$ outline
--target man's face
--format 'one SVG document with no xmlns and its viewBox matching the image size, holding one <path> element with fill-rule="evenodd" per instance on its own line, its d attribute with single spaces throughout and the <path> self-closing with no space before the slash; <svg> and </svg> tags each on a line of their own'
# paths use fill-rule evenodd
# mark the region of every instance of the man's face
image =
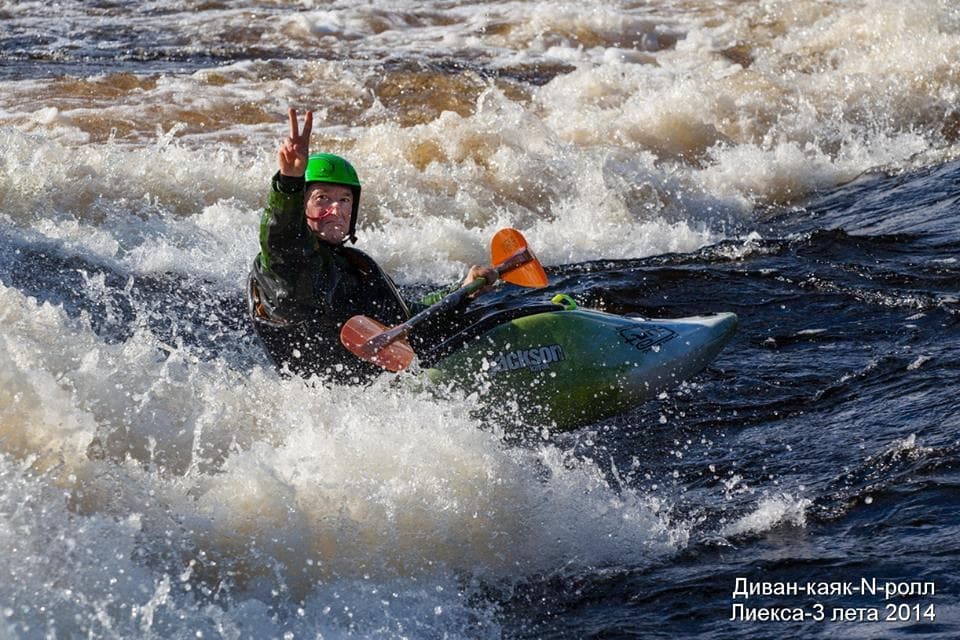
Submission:
<svg viewBox="0 0 960 640">
<path fill-rule="evenodd" d="M 342 185 L 319 183 L 315 183 L 308 186 L 305 196 L 305 215 L 309 229 L 322 240 L 334 244 L 339 244 L 347 237 L 353 206 L 353 193 L 350 188 Z"/>
</svg>

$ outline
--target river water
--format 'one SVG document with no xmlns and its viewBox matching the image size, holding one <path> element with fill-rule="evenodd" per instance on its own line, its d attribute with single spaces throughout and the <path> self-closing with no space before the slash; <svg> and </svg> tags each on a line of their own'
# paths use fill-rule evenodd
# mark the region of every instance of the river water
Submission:
<svg viewBox="0 0 960 640">
<path fill-rule="evenodd" d="M 960 400 L 960 143 L 960 9 L 949 1 L 749 2 L 695 0 L 570 2 L 180 0 L 0 2 L 0 637 L 195 638 L 955 638 L 960 636 Z M 289 106 L 315 109 L 313 148 L 349 156 L 364 181 L 359 243 L 410 293 L 457 280 L 502 225 L 521 228 L 549 271 L 548 292 L 502 291 L 535 300 L 561 292 L 608 311 L 666 318 L 734 310 L 742 321 L 737 336 L 705 373 L 631 412 L 561 435 L 528 428 L 520 406 L 512 424 L 485 421 L 473 394 L 437 397 L 387 373 L 367 388 L 324 386 L 276 375 L 246 322 L 242 283 L 257 249 L 257 226 Z"/>
</svg>

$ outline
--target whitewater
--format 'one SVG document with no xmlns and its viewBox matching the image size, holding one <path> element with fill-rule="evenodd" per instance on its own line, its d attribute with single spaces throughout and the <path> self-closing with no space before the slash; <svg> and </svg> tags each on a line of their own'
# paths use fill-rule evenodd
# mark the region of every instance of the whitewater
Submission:
<svg viewBox="0 0 960 640">
<path fill-rule="evenodd" d="M 952 1 L 742 2 L 607 0 L 602 2 L 178 0 L 0 1 L 0 638 L 196 638 L 953 638 L 960 635 L 957 564 L 960 553 L 960 330 L 960 8 Z M 343 154 L 364 182 L 357 242 L 412 296 L 461 279 L 500 227 L 520 228 L 548 271 L 547 291 L 505 290 L 493 297 L 539 300 L 561 293 L 610 312 L 669 318 L 733 310 L 741 319 L 737 336 L 708 371 L 631 412 L 562 435 L 525 423 L 523 406 L 505 406 L 510 421 L 484 419 L 483 389 L 430 393 L 411 374 L 386 374 L 361 389 L 284 377 L 275 372 L 247 320 L 244 288 L 288 107 L 315 110 L 312 150 Z M 835 584 L 815 593 L 737 595 L 743 585 Z M 890 600 L 844 587 L 871 580 L 914 587 Z M 810 614 L 800 619 L 765 621 L 759 610 Z"/>
</svg>

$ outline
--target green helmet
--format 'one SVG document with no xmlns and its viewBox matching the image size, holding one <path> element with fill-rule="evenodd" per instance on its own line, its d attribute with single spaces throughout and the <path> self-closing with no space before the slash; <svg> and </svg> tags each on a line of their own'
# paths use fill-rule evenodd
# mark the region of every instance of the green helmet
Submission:
<svg viewBox="0 0 960 640">
<path fill-rule="evenodd" d="M 356 241 L 355 233 L 361 188 L 361 184 L 354 168 L 348 161 L 341 157 L 333 154 L 323 153 L 309 155 L 304 177 L 307 185 L 315 182 L 344 185 L 350 187 L 353 192 L 353 204 L 348 236 L 352 243 Z"/>
</svg>

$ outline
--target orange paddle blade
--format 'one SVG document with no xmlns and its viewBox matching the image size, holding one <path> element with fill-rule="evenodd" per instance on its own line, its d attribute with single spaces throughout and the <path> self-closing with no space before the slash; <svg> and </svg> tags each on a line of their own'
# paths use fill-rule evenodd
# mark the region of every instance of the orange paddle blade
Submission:
<svg viewBox="0 0 960 640">
<path fill-rule="evenodd" d="M 503 280 L 521 286 L 538 288 L 547 286 L 548 282 L 547 277 L 539 261 L 530 249 L 523 235 L 515 229 L 505 228 L 497 232 L 491 241 L 491 260 L 494 265 L 498 265 L 525 248 L 532 260 L 501 275 Z"/>
<path fill-rule="evenodd" d="M 340 336 L 341 342 L 348 350 L 359 358 L 377 365 L 394 372 L 400 371 L 408 367 L 414 358 L 415 353 L 405 338 L 400 338 L 390 341 L 387 345 L 379 346 L 376 339 L 389 329 L 386 326 L 369 317 L 359 315 L 351 318 L 341 328 Z"/>
</svg>

